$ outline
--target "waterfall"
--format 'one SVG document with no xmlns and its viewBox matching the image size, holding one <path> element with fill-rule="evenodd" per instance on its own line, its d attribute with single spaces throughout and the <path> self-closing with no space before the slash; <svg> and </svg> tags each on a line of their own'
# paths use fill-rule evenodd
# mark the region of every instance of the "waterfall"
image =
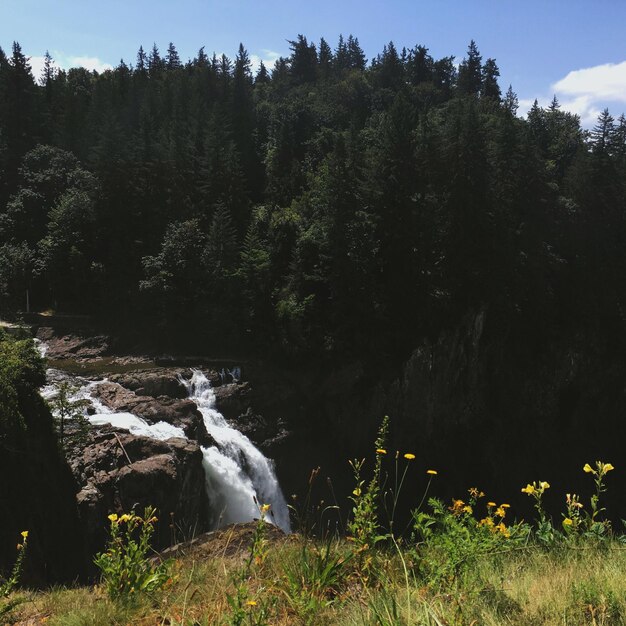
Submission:
<svg viewBox="0 0 626 626">
<path fill-rule="evenodd" d="M 206 376 L 200 370 L 194 370 L 191 380 L 179 379 L 202 415 L 207 430 L 218 445 L 202 448 L 207 493 L 214 513 L 212 524 L 215 528 L 232 523 L 247 522 L 260 517 L 259 507 L 265 504 L 271 505 L 270 514 L 266 519 L 286 532 L 290 532 L 289 512 L 273 468 L 273 463 L 264 456 L 246 436 L 228 425 L 224 417 L 215 409 L 215 394 Z M 130 413 L 113 411 L 92 395 L 93 389 L 107 380 L 91 381 L 49 367 L 47 373 L 48 381 L 53 381 L 41 389 L 40 393 L 47 400 L 52 400 L 57 392 L 56 381 L 69 380 L 77 388 L 70 400 L 88 400 L 96 413 L 90 414 L 85 411 L 85 417 L 93 425 L 109 424 L 128 431 L 134 435 L 166 440 L 173 437 L 186 438 L 184 431 L 180 428 L 164 422 L 151 424 Z M 44 356 L 47 346 L 42 342 L 37 342 L 38 351 Z"/>
<path fill-rule="evenodd" d="M 259 517 L 259 505 L 271 504 L 271 514 L 269 519 L 286 532 L 290 531 L 288 508 L 275 474 L 272 462 L 261 453 L 246 436 L 229 426 L 222 414 L 215 409 L 215 394 L 206 376 L 200 370 L 194 370 L 191 380 L 180 379 L 187 389 L 189 397 L 194 401 L 203 417 L 206 428 L 218 445 L 203 449 L 207 491 L 212 505 L 220 513 L 215 525 L 247 521 Z"/>
<path fill-rule="evenodd" d="M 126 412 L 115 412 L 106 406 L 99 400 L 92 396 L 92 391 L 100 384 L 107 381 L 106 379 L 94 382 L 78 377 L 69 377 L 59 370 L 47 369 L 48 379 L 59 380 L 70 378 L 78 387 L 69 399 L 73 401 L 88 400 L 95 412 L 91 414 L 84 413 L 86 418 L 91 424 L 98 426 L 106 424 L 129 431 L 133 435 L 147 437 L 163 441 L 172 437 L 186 438 L 183 429 L 162 421 L 151 424 L 133 414 Z M 48 384 L 39 391 L 45 400 L 52 400 L 57 392 L 56 384 Z"/>
</svg>

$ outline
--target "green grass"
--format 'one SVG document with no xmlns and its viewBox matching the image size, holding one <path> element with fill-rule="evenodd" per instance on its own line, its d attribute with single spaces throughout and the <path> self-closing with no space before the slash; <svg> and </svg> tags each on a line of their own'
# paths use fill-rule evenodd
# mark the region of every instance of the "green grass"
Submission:
<svg viewBox="0 0 626 626">
<path fill-rule="evenodd" d="M 520 625 L 616 625 L 626 623 L 626 552 L 621 543 L 609 540 L 599 544 L 595 540 L 583 541 L 576 546 L 528 547 L 486 555 L 477 559 L 472 567 L 446 581 L 436 583 L 415 573 L 409 547 L 398 550 L 380 546 L 373 554 L 369 576 L 366 581 L 355 560 L 350 558 L 352 547 L 348 541 L 316 542 L 294 536 L 270 542 L 262 562 L 255 564 L 246 578 L 244 603 L 246 620 L 240 623 L 383 625 Z M 53 589 L 43 592 L 19 593 L 22 602 L 13 612 L 13 623 L 62 625 L 67 626 L 127 624 L 202 625 L 235 623 L 226 597 L 234 593 L 234 580 L 248 558 L 245 550 L 234 554 L 214 554 L 210 556 L 196 550 L 175 560 L 173 584 L 161 593 L 141 596 L 132 603 L 110 600 L 101 586 Z M 264 621 L 254 621 L 262 606 L 268 614 Z M 400 554 L 409 565 L 407 578 Z"/>
<path fill-rule="evenodd" d="M 619 535 L 607 519 L 602 504 L 606 475 L 615 469 L 610 463 L 585 464 L 583 470 L 593 481 L 592 497 L 565 494 L 565 510 L 555 518 L 548 515 L 541 500 L 550 483 L 538 480 L 521 489 L 535 502 L 535 522 L 511 521 L 510 505 L 491 502 L 478 488 L 469 488 L 467 500 L 453 499 L 449 504 L 434 498 L 425 501 L 435 470 L 426 470 L 428 484 L 414 512 L 411 536 L 392 535 L 394 506 L 386 529 L 381 521 L 385 501 L 396 501 L 408 469 L 416 458 L 410 452 L 387 459 L 383 441 L 387 423 L 384 419 L 376 445 L 376 456 L 371 481 L 362 477 L 363 461 L 352 462 L 355 487 L 350 497 L 352 512 L 347 537 L 311 538 L 307 533 L 285 536 L 265 521 L 270 505 L 259 505 L 259 522 L 231 527 L 205 536 L 184 547 L 169 566 L 158 566 L 148 557 L 147 542 L 152 531 L 152 512 L 146 511 L 143 520 L 135 515 L 109 515 L 111 538 L 102 573 L 125 585 L 60 588 L 39 592 L 14 594 L 5 600 L 16 605 L 9 614 L 13 623 L 66 625 L 257 626 L 305 625 L 420 626 L 609 626 L 626 624 L 626 535 Z M 131 573 L 162 572 L 158 586 L 136 585 Z M 137 524 L 141 526 L 146 550 L 137 550 Z"/>
</svg>

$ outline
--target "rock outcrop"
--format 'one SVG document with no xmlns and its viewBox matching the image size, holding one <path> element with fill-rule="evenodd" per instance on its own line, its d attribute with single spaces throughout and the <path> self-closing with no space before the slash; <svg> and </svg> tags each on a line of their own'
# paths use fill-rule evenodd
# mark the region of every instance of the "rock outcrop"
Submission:
<svg viewBox="0 0 626 626">
<path fill-rule="evenodd" d="M 110 339 L 104 335 L 95 335 L 83 336 L 75 334 L 57 334 L 51 327 L 40 327 L 37 332 L 37 338 L 46 343 L 47 348 L 46 357 L 52 360 L 79 359 L 91 359 L 101 357 L 108 354 Z"/>
<path fill-rule="evenodd" d="M 156 507 L 160 521 L 157 528 L 157 542 L 160 547 L 170 545 L 173 539 L 187 539 L 208 528 L 209 510 L 200 446 L 194 441 L 174 438 L 164 441 L 135 436 L 125 431 L 106 426 L 92 430 L 85 444 L 70 450 L 68 461 L 75 479 L 80 487 L 76 497 L 80 516 L 85 533 L 88 554 L 92 554 L 103 547 L 106 537 L 106 516 L 112 512 L 127 512 L 133 509 L 140 514 L 147 505 Z"/>
<path fill-rule="evenodd" d="M 190 372 L 188 368 L 155 368 L 114 375 L 109 377 L 110 381 L 116 383 L 140 396 L 150 396 L 156 398 L 163 396 L 167 396 L 174 399 L 182 399 L 187 397 L 186 388 L 180 383 L 179 378 L 182 376 L 190 377 Z"/>
<path fill-rule="evenodd" d="M 213 445 L 215 443 L 206 430 L 202 417 L 193 401 L 186 399 L 173 398 L 163 395 L 156 396 L 158 397 L 139 395 L 115 382 L 103 382 L 95 387 L 93 395 L 110 409 L 116 412 L 126 412 L 134 414 L 151 424 L 162 421 L 182 428 L 188 438 L 196 441 L 203 446 Z M 134 379 L 140 382 L 142 377 L 137 373 Z M 167 380 L 166 375 L 163 373 L 163 379 Z M 169 377 L 169 381 L 178 379 Z"/>
</svg>

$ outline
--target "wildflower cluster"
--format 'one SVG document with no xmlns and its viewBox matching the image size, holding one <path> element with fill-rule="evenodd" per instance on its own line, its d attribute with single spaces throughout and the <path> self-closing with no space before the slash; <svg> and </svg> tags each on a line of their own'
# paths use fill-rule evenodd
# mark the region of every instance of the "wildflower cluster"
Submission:
<svg viewBox="0 0 626 626">
<path fill-rule="evenodd" d="M 550 488 L 550 484 L 546 481 L 535 481 L 531 484 L 528 484 L 520 490 L 521 492 L 533 497 L 535 501 L 534 506 L 538 513 L 540 524 L 544 524 L 546 521 L 546 515 L 542 503 L 543 496 L 546 490 Z"/>
<path fill-rule="evenodd" d="M 510 538 L 511 532 L 504 522 L 507 512 L 510 506 L 507 502 L 499 505 L 491 501 L 487 503 L 487 514 L 479 521 L 479 525 L 489 529 L 492 533 L 498 533 L 506 538 Z"/>
<path fill-rule="evenodd" d="M 610 530 L 610 522 L 606 520 L 600 521 L 599 516 L 605 509 L 600 504 L 601 494 L 607 490 L 604 481 L 607 474 L 615 468 L 612 464 L 596 460 L 595 467 L 586 462 L 582 469 L 586 473 L 592 475 L 595 485 L 595 492 L 590 499 L 590 510 L 586 512 L 578 494 L 567 493 L 565 500 L 566 509 L 561 524 L 566 537 L 573 537 L 580 533 L 598 538 L 605 536 Z M 527 484 L 521 491 L 534 498 L 539 517 L 537 531 L 537 537 L 543 541 L 553 541 L 559 538 L 547 517 L 542 505 L 542 498 L 545 492 L 550 486 L 548 482 L 540 481 Z"/>
<path fill-rule="evenodd" d="M 387 436 L 389 424 L 389 418 L 385 416 L 381 424 L 375 444 L 376 455 L 373 475 L 368 484 L 362 477 L 362 471 L 365 463 L 365 459 L 350 461 L 355 481 L 355 487 L 352 493 L 351 499 L 353 503 L 352 518 L 348 525 L 348 530 L 350 534 L 350 538 L 355 544 L 357 553 L 365 553 L 385 537 L 381 534 L 377 510 L 381 487 L 382 459 L 386 452 L 384 445 Z"/>
<path fill-rule="evenodd" d="M 4 579 L 0 575 L 0 619 L 9 615 L 14 608 L 24 600 L 16 599 L 3 600 L 8 597 L 18 584 L 21 576 L 25 557 L 27 549 L 29 531 L 25 530 L 21 532 L 21 542 L 17 542 L 17 558 L 13 568 L 8 578 Z"/>
<path fill-rule="evenodd" d="M 600 461 L 596 461 L 596 466 L 594 470 L 587 462 L 583 468 L 584 473 L 589 473 L 593 476 L 596 489 L 590 500 L 591 512 L 588 525 L 591 532 L 601 533 L 605 530 L 601 527 L 607 528 L 608 522 L 605 524 L 598 523 L 598 517 L 605 509 L 600 506 L 600 498 L 602 493 L 606 491 L 604 483 L 604 479 L 607 474 L 615 468 L 611 463 L 605 463 Z"/>
<path fill-rule="evenodd" d="M 231 626 L 239 626 L 246 624 L 253 626 L 264 626 L 268 624 L 269 607 L 267 602 L 251 598 L 248 583 L 254 568 L 262 566 L 267 556 L 267 517 L 271 512 L 271 504 L 261 504 L 254 498 L 255 503 L 259 511 L 259 518 L 255 528 L 248 556 L 244 564 L 233 576 L 232 581 L 234 592 L 227 595 L 227 600 L 230 610 L 227 621 Z"/>
<path fill-rule="evenodd" d="M 150 542 L 157 519 L 154 508 L 147 506 L 142 517 L 133 513 L 120 515 L 112 514 L 108 516 L 110 523 L 110 538 L 107 550 L 95 556 L 94 562 L 99 569 L 108 594 L 112 598 L 129 598 L 141 592 L 154 592 L 171 583 L 169 562 L 162 562 L 156 565 L 149 559 Z"/>
<path fill-rule="evenodd" d="M 25 530 L 21 532 L 21 542 L 17 543 L 16 548 L 18 553 L 16 561 L 9 577 L 5 581 L 0 576 L 0 597 L 7 597 L 18 584 L 22 571 L 24 561 L 27 549 L 29 530 Z"/>
<path fill-rule="evenodd" d="M 562 526 L 566 533 L 577 533 L 582 526 L 583 522 L 582 513 L 583 505 L 580 501 L 580 497 L 576 494 L 566 493 L 566 512 L 563 519 Z"/>
</svg>

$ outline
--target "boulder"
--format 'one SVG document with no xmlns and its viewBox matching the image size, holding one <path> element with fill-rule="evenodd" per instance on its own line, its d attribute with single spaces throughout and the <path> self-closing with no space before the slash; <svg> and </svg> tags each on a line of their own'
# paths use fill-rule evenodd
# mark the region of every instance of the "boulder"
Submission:
<svg viewBox="0 0 626 626">
<path fill-rule="evenodd" d="M 197 409 L 196 405 L 192 400 L 171 398 L 166 396 L 142 396 L 113 382 L 103 382 L 94 388 L 92 395 L 99 400 L 107 407 L 116 412 L 126 412 L 131 413 L 151 424 L 162 421 L 182 428 L 188 438 L 193 439 L 203 446 L 213 445 L 213 440 L 206 430 L 202 416 Z"/>
<path fill-rule="evenodd" d="M 140 515 L 147 506 L 155 506 L 160 522 L 157 527 L 156 542 L 159 547 L 167 546 L 174 540 L 187 539 L 196 533 L 208 530 L 209 504 L 205 487 L 205 477 L 202 463 L 203 455 L 197 442 L 175 438 L 164 441 L 134 436 L 127 432 L 106 426 L 91 432 L 85 445 L 71 450 L 68 460 L 75 479 L 80 487 L 76 497 L 79 513 L 86 536 L 88 552 L 92 554 L 102 549 L 106 539 L 106 516 L 114 511 L 119 514 L 133 510 Z"/>
<path fill-rule="evenodd" d="M 188 368 L 157 368 L 114 375 L 110 377 L 111 381 L 117 383 L 141 396 L 150 396 L 156 398 L 160 396 L 167 396 L 171 398 L 183 399 L 187 397 L 187 391 L 184 385 L 180 383 L 179 377 L 183 376 L 188 378 L 192 375 Z"/>
<path fill-rule="evenodd" d="M 46 327 L 41 327 L 37 332 L 37 338 L 44 342 L 47 346 L 46 357 L 52 360 L 75 359 L 90 359 L 106 355 L 109 351 L 109 347 L 110 341 L 109 337 L 103 335 L 91 336 L 83 336 L 76 334 L 57 334 L 52 328 Z"/>
<path fill-rule="evenodd" d="M 238 417 L 250 408 L 251 387 L 247 381 L 242 383 L 232 383 L 220 385 L 214 389 L 216 398 L 216 407 L 219 412 L 223 414 L 226 419 L 230 421 L 237 421 Z"/>
</svg>

